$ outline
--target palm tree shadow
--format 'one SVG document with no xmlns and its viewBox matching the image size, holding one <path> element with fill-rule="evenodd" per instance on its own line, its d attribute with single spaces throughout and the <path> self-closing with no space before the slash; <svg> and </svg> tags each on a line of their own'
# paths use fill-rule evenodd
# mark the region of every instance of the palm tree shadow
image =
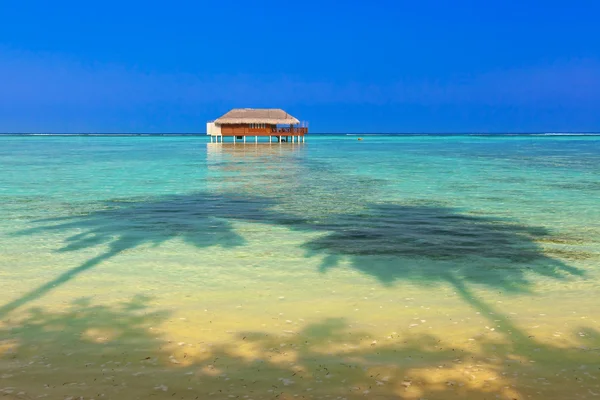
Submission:
<svg viewBox="0 0 600 400">
<path fill-rule="evenodd" d="M 148 244 L 156 246 L 176 238 L 198 248 L 217 246 L 225 248 L 234 248 L 245 244 L 245 239 L 236 232 L 231 221 L 261 222 L 276 221 L 280 224 L 294 224 L 298 222 L 297 217 L 283 215 L 272 211 L 273 201 L 259 197 L 233 194 L 219 195 L 204 193 L 197 193 L 188 195 L 163 197 L 157 200 L 128 202 L 104 202 L 100 210 L 69 217 L 49 219 L 37 221 L 41 226 L 19 232 L 16 235 L 29 235 L 47 232 L 78 232 L 67 238 L 65 246 L 57 251 L 62 252 L 69 252 L 105 246 L 107 250 L 80 265 L 61 274 L 57 277 L 0 308 L 0 317 L 29 302 L 38 299 L 50 291 L 103 262 L 129 250 Z"/>
<path fill-rule="evenodd" d="M 324 273 L 333 268 L 345 265 L 375 278 L 384 285 L 390 285 L 398 281 L 411 281 L 421 285 L 450 284 L 463 300 L 489 319 L 493 319 L 504 333 L 509 333 L 521 343 L 531 343 L 527 334 L 521 331 L 505 317 L 476 296 L 468 286 L 474 284 L 496 290 L 518 293 L 531 293 L 533 284 L 532 277 L 541 276 L 559 280 L 564 280 L 584 276 L 584 271 L 545 254 L 537 241 L 552 238 L 551 233 L 546 229 L 527 226 L 508 221 L 485 217 L 461 214 L 450 208 L 434 206 L 409 206 L 393 204 L 369 206 L 363 213 L 343 216 L 323 221 L 320 226 L 327 233 L 305 244 L 308 258 L 318 256 L 322 258 L 320 270 Z"/>
</svg>

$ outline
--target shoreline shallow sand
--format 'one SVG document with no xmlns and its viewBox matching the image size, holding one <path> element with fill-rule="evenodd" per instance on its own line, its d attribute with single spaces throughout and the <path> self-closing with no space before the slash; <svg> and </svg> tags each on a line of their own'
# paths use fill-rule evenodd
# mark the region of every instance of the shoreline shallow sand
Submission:
<svg viewBox="0 0 600 400">
<path fill-rule="evenodd" d="M 334 399 L 417 398 L 594 399 L 600 395 L 600 317 L 595 296 L 600 288 L 600 227 L 592 183 L 599 173 L 600 141 L 572 144 L 589 149 L 583 156 L 560 143 L 547 147 L 531 139 L 518 145 L 510 139 L 499 139 L 492 151 L 480 140 L 400 138 L 369 139 L 358 145 L 353 138 L 309 141 L 304 148 L 223 148 L 216 152 L 190 138 L 62 138 L 59 142 L 15 143 L 0 160 L 10 173 L 0 177 L 0 199 L 5 218 L 0 223 L 3 251 L 0 257 L 0 398 L 199 399 Z"/>
</svg>

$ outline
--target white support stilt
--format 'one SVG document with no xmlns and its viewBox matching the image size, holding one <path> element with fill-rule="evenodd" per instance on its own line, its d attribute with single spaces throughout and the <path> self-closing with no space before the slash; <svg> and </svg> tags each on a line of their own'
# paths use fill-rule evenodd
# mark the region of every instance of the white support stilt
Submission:
<svg viewBox="0 0 600 400">
<path fill-rule="evenodd" d="M 258 135 L 256 135 L 255 138 L 255 143 L 258 143 Z"/>
<path fill-rule="evenodd" d="M 269 135 L 269 143 L 272 143 L 272 137 L 273 136 Z"/>
<path fill-rule="evenodd" d="M 243 142 L 245 145 L 246 141 L 246 137 L 244 134 L 243 138 Z"/>
</svg>

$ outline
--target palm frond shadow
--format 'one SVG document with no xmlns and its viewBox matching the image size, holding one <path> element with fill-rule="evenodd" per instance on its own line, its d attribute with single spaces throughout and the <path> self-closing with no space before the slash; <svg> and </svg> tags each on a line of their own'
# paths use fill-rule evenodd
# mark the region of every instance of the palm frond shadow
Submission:
<svg viewBox="0 0 600 400">
<path fill-rule="evenodd" d="M 464 214 L 450 208 L 438 206 L 420 206 L 396 204 L 379 204 L 368 207 L 362 213 L 346 215 L 325 221 L 318 227 L 326 233 L 304 245 L 308 257 L 320 256 L 322 260 L 320 270 L 324 272 L 343 264 L 369 275 L 386 285 L 398 281 L 407 280 L 427 284 L 460 281 L 513 292 L 528 292 L 534 274 L 561 280 L 584 276 L 584 271 L 547 255 L 537 241 L 551 237 L 552 233 L 543 228 L 527 226 L 510 221 Z"/>
</svg>

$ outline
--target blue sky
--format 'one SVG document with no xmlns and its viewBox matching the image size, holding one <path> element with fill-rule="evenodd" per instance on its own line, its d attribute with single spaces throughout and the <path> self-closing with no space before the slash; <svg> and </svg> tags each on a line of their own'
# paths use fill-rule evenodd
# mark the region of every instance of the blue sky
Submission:
<svg viewBox="0 0 600 400">
<path fill-rule="evenodd" d="M 0 1 L 0 132 L 204 132 L 206 120 L 214 119 L 234 107 L 281 107 L 302 120 L 309 121 L 312 132 L 513 132 L 600 131 L 600 2 L 594 1 L 388 1 L 384 0 L 358 1 L 177 1 L 166 2 L 98 1 Z"/>
</svg>

